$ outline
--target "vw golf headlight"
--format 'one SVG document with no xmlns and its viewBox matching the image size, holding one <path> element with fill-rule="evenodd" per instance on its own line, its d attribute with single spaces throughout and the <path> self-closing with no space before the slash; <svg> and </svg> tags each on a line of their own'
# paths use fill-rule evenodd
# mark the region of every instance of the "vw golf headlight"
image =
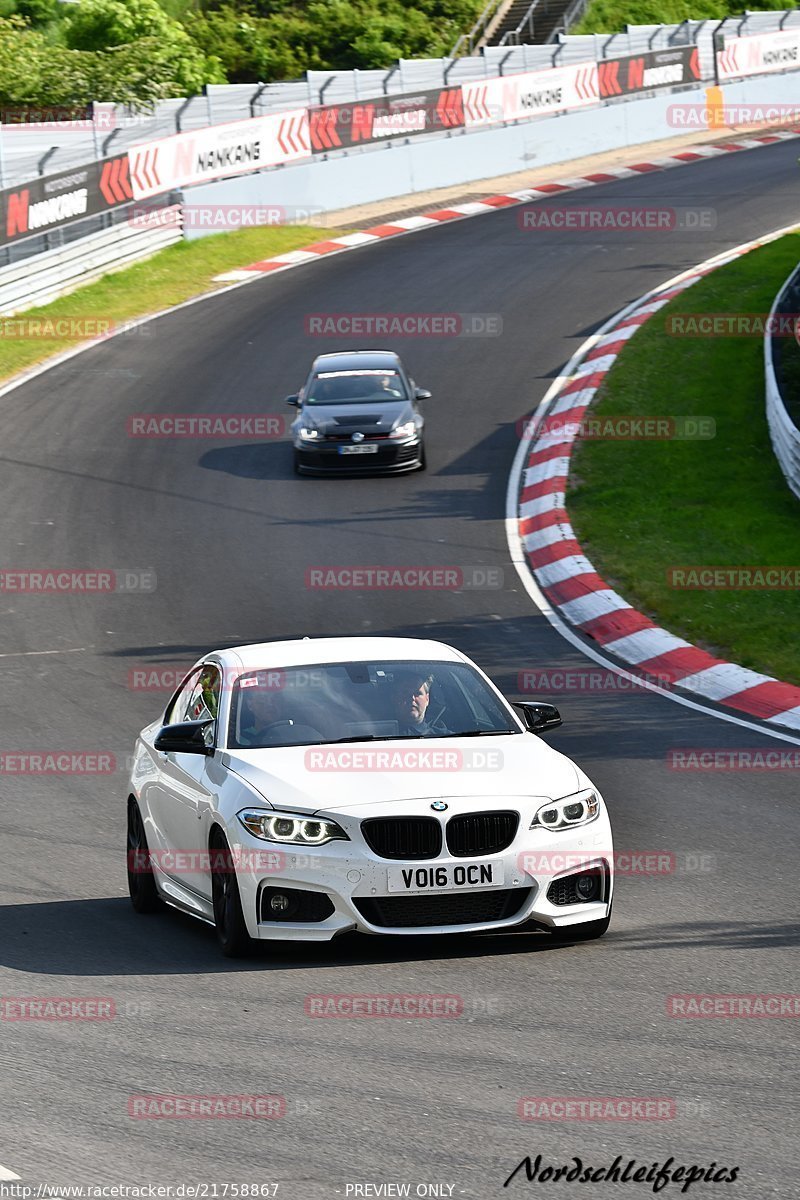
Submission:
<svg viewBox="0 0 800 1200">
<path fill-rule="evenodd" d="M 593 789 L 585 789 L 576 793 L 542 805 L 537 811 L 532 821 L 531 828 L 541 827 L 555 829 L 563 829 L 583 825 L 597 818 L 600 810 L 600 795 Z"/>
<path fill-rule="evenodd" d="M 399 439 L 413 436 L 416 432 L 416 425 L 413 420 L 405 423 L 399 426 L 392 431 L 389 436 L 394 439 Z"/>
<path fill-rule="evenodd" d="M 320 436 L 319 430 L 315 428 L 301 426 L 298 431 L 301 440 L 306 441 L 317 440 Z"/>
<path fill-rule="evenodd" d="M 349 840 L 344 830 L 332 821 L 299 817 L 294 815 L 253 810 L 246 810 L 238 813 L 238 819 L 251 834 L 259 839 L 278 843 L 310 846 L 324 844 L 332 840 L 340 839 Z"/>
</svg>

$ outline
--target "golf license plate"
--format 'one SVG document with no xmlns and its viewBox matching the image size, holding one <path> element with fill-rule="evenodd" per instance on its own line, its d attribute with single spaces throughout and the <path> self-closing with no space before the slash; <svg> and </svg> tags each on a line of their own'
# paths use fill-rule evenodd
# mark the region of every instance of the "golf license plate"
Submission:
<svg viewBox="0 0 800 1200">
<path fill-rule="evenodd" d="M 373 454 L 378 452 L 378 446 L 374 444 L 348 444 L 339 446 L 339 453 L 344 455 L 361 454 Z"/>
<path fill-rule="evenodd" d="M 388 868 L 388 892 L 413 893 L 451 891 L 473 888 L 501 887 L 504 882 L 504 865 L 502 861 L 487 862 L 483 861 L 441 865 L 393 867 Z"/>
</svg>

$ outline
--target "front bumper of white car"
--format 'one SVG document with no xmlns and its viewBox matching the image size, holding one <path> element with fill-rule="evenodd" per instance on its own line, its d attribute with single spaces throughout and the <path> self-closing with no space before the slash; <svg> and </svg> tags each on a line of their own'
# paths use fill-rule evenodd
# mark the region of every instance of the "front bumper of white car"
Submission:
<svg viewBox="0 0 800 1200">
<path fill-rule="evenodd" d="M 346 831 L 349 840 L 336 840 L 319 847 L 281 846 L 252 837 L 238 822 L 227 831 L 232 848 L 242 856 L 238 879 L 244 915 L 252 937 L 265 940 L 327 941 L 344 932 L 402 935 L 458 933 L 508 929 L 530 922 L 550 929 L 601 920 L 610 912 L 613 887 L 613 853 L 610 823 L 603 803 L 595 821 L 562 831 L 529 826 L 544 797 L 502 800 L 450 800 L 447 812 L 432 814 L 429 801 L 404 803 L 401 820 L 439 821 L 442 827 L 441 850 L 431 857 L 389 857 L 383 845 L 379 854 L 370 846 L 362 821 L 397 821 L 397 808 L 373 804 L 317 814 L 335 821 Z M 515 832 L 506 824 L 513 837 L 500 851 L 471 853 L 471 848 L 488 844 L 481 831 L 498 840 L 496 813 L 520 814 Z M 470 834 L 454 847 L 448 824 L 454 819 L 477 816 L 479 821 L 458 826 Z M 270 869 L 246 869 L 248 861 L 270 858 Z M 589 882 L 580 885 L 588 899 L 579 896 L 575 883 L 577 876 L 590 876 Z"/>
</svg>

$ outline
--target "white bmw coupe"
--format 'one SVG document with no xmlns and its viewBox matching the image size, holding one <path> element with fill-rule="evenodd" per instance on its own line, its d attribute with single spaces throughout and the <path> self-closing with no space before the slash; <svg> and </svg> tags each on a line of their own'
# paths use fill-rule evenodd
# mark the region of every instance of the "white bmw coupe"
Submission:
<svg viewBox="0 0 800 1200">
<path fill-rule="evenodd" d="M 241 957 L 259 940 L 326 941 L 345 931 L 400 935 L 484 932 L 528 925 L 570 942 L 600 937 L 608 928 L 612 906 L 613 852 L 608 810 L 598 790 L 576 764 L 544 743 L 540 735 L 562 723 L 556 708 L 544 702 L 510 703 L 468 657 L 443 643 L 404 638 L 344 637 L 262 643 L 208 653 L 193 667 L 159 719 L 141 731 L 136 743 L 128 799 L 128 880 L 133 907 L 144 914 L 166 903 L 215 926 L 223 954 Z"/>
</svg>

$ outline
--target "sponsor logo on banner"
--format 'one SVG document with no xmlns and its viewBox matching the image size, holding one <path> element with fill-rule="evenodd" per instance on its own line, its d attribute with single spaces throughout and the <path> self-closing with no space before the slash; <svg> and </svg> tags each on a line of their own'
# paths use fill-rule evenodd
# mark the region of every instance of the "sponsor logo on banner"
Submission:
<svg viewBox="0 0 800 1200">
<path fill-rule="evenodd" d="M 134 146 L 129 150 L 131 183 L 134 199 L 140 200 L 172 189 L 222 177 L 238 175 L 283 163 L 310 157 L 307 110 L 302 108 L 209 127 Z"/>
<path fill-rule="evenodd" d="M 717 64 L 719 81 L 728 79 L 795 69 L 800 65 L 800 29 L 789 30 L 733 39 L 726 38 L 724 48 L 717 52 Z"/>
<path fill-rule="evenodd" d="M 598 65 L 599 93 L 602 98 L 627 95 L 663 87 L 671 87 L 696 82 L 700 80 L 699 56 L 697 46 L 687 46 L 666 50 L 661 50 L 600 61 Z"/>
<path fill-rule="evenodd" d="M 584 62 L 568 66 L 521 73 L 462 85 L 464 108 L 464 123 L 469 128 L 527 119 L 540 115 L 597 104 L 599 100 L 598 70 L 596 62 Z"/>
<path fill-rule="evenodd" d="M 127 171 L 127 154 L 33 179 L 0 192 L 0 245 L 18 241 L 130 202 L 133 198 Z"/>
<path fill-rule="evenodd" d="M 311 148 L 314 153 L 322 153 L 364 142 L 377 142 L 420 135 L 463 126 L 464 118 L 461 87 L 425 90 L 413 94 L 381 97 L 366 101 L 324 106 L 309 109 L 309 129 Z"/>
</svg>

